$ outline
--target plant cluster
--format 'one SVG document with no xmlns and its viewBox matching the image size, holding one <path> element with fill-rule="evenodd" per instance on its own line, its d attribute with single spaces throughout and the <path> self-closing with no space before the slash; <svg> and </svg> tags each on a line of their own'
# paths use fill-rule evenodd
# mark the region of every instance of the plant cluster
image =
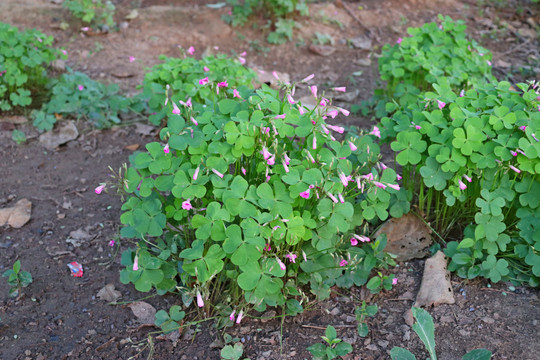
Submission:
<svg viewBox="0 0 540 360">
<path fill-rule="evenodd" d="M 204 312 L 225 315 L 226 324 L 238 323 L 251 308 L 262 312 L 268 307 L 282 307 L 286 316 L 301 313 L 309 296 L 301 290 L 307 284 L 318 298 L 328 298 L 332 286 L 348 287 L 367 284 L 372 269 L 394 263 L 383 251 L 386 242 L 384 235 L 371 242 L 368 236 L 370 223 L 387 219 L 389 212 L 400 215 L 409 210 L 397 183 L 395 171 L 378 163 L 379 149 L 372 135 L 343 137 L 344 128 L 327 122 L 347 110 L 331 106 L 331 102 L 312 85 L 311 90 L 319 106 L 309 110 L 293 99 L 295 84 L 282 84 L 281 92 L 265 86 L 255 91 L 247 87 L 232 88 L 226 81 L 205 78 L 179 83 L 178 88 L 188 87 L 192 102 L 165 91 L 167 126 L 160 131 L 161 141 L 146 144 L 147 152 L 140 152 L 131 158 L 132 166 L 128 168 L 119 186 L 129 194 L 122 208 L 123 237 L 138 239 L 137 248 L 125 252 L 122 257 L 121 282 L 134 284 L 137 290 L 144 292 L 156 289 L 159 295 L 171 292 L 180 294 L 186 307 L 195 301 Z M 391 285 L 394 277 L 379 275 L 371 290 L 376 292 Z M 206 94 L 203 105 L 194 101 L 196 94 Z"/>
<path fill-rule="evenodd" d="M 170 95 L 171 104 L 191 104 L 194 111 L 203 112 L 207 108 L 214 105 L 219 97 L 218 91 L 213 91 L 207 86 L 201 86 L 201 83 L 221 81 L 222 85 L 226 84 L 230 88 L 234 88 L 238 91 L 251 86 L 257 75 L 252 70 L 244 67 L 245 59 L 241 56 L 236 59 L 228 58 L 225 54 L 216 56 L 208 56 L 198 60 L 192 57 L 178 58 L 170 58 L 163 56 L 159 57 L 164 63 L 156 65 L 145 75 L 143 86 L 143 97 L 148 99 L 149 111 L 153 113 L 149 118 L 150 122 L 157 125 L 168 115 L 169 109 L 163 105 Z M 186 107 L 181 106 L 180 110 L 184 117 L 187 116 Z M 195 51 L 191 47 L 187 52 L 191 54 Z"/>
<path fill-rule="evenodd" d="M 80 72 L 69 72 L 64 74 L 59 78 L 53 81 L 50 100 L 44 104 L 40 111 L 34 111 L 32 115 L 34 120 L 33 124 L 40 130 L 51 130 L 56 122 L 58 115 L 74 117 L 88 121 L 97 128 L 106 128 L 121 122 L 119 114 L 129 111 L 131 105 L 136 105 L 141 106 L 141 104 L 134 104 L 134 100 L 118 94 L 119 88 L 117 84 L 106 85 L 90 78 L 85 74 Z"/>
<path fill-rule="evenodd" d="M 27 286 L 31 284 L 33 280 L 31 274 L 26 271 L 21 271 L 21 264 L 19 259 L 13 265 L 12 269 L 9 269 L 4 272 L 2 276 L 4 277 L 8 277 L 8 284 L 10 287 L 8 294 L 12 297 L 21 296 L 22 294 L 22 288 Z"/>
<path fill-rule="evenodd" d="M 267 37 L 268 42 L 274 44 L 281 44 L 286 42 L 292 40 L 293 30 L 299 25 L 290 17 L 298 14 L 306 17 L 309 13 L 309 9 L 305 0 L 226 0 L 232 6 L 232 10 L 229 15 L 224 15 L 224 20 L 234 26 L 243 26 L 251 15 L 257 13 L 263 14 L 271 19 L 274 29 Z"/>
<path fill-rule="evenodd" d="M 334 327 L 330 325 L 328 325 L 325 332 L 325 336 L 320 336 L 325 342 L 327 344 L 318 343 L 310 346 L 307 350 L 313 355 L 313 359 L 318 360 L 330 360 L 342 356 L 349 354 L 353 349 L 351 344 L 343 341 L 337 337 L 337 333 Z"/>
<path fill-rule="evenodd" d="M 507 82 L 492 81 L 487 83 L 480 79 L 487 73 L 477 71 L 474 78 L 471 72 L 480 69 L 483 64 L 476 61 L 470 67 L 444 68 L 451 72 L 449 77 L 430 77 L 439 71 L 442 60 L 433 64 L 434 70 L 418 71 L 425 85 L 414 84 L 416 91 L 386 104 L 385 111 L 388 115 L 380 120 L 381 140 L 388 142 L 396 153 L 396 163 L 403 167 L 403 183 L 411 200 L 414 195 L 420 214 L 425 216 L 440 238 L 449 238 L 462 240 L 448 243 L 444 253 L 452 258 L 449 268 L 465 278 L 485 277 L 494 282 L 508 280 L 538 286 L 540 281 L 540 142 L 536 134 L 540 134 L 540 97 L 537 83 L 518 84 L 516 90 Z M 430 35 L 446 31 L 451 21 L 445 18 L 441 29 L 429 23 Z M 461 48 L 444 46 L 438 51 L 453 59 L 454 50 L 461 54 Z M 398 46 L 412 43 L 415 37 L 403 40 Z M 419 29 L 413 30 L 409 33 L 417 34 Z M 389 64 L 385 58 L 382 64 Z"/>
<path fill-rule="evenodd" d="M 437 357 L 435 349 L 435 336 L 433 319 L 429 313 L 425 310 L 420 308 L 414 308 L 413 306 L 412 311 L 413 315 L 416 320 L 412 327 L 414 331 L 422 341 L 428 351 L 429 356 L 428 360 L 437 360 Z M 462 360 L 491 360 L 492 353 L 486 349 L 475 349 L 466 354 L 462 358 Z M 392 360 L 416 360 L 416 356 L 404 348 L 394 347 L 390 353 Z"/>
<path fill-rule="evenodd" d="M 419 94 L 425 91 L 433 91 L 433 85 L 440 77 L 446 77 L 453 89 L 468 89 L 475 85 L 495 80 L 491 73 L 492 54 L 486 49 L 480 46 L 473 40 L 469 40 L 465 32 L 466 26 L 462 20 L 454 21 L 450 18 L 439 15 L 440 25 L 434 22 L 428 23 L 419 28 L 411 28 L 407 30 L 410 36 L 401 38 L 393 45 L 387 44 L 383 47 L 381 56 L 378 61 L 381 79 L 386 83 L 385 88 L 375 90 L 375 98 L 377 116 L 384 116 L 384 104 L 391 99 L 405 107 L 411 103 L 415 103 Z"/>
<path fill-rule="evenodd" d="M 115 9 L 114 4 L 109 0 L 105 1 L 99 0 L 63 0 L 62 6 L 70 11 L 73 16 L 81 20 L 85 23 L 90 25 L 94 28 L 104 29 L 112 29 L 115 25 L 114 19 Z"/>
<path fill-rule="evenodd" d="M 46 66 L 59 57 L 66 58 L 66 52 L 52 48 L 53 38 L 35 29 L 20 31 L 15 27 L 0 22 L 0 111 L 8 111 L 15 107 L 25 107 L 30 105 L 35 98 L 45 92 L 48 81 Z"/>
</svg>

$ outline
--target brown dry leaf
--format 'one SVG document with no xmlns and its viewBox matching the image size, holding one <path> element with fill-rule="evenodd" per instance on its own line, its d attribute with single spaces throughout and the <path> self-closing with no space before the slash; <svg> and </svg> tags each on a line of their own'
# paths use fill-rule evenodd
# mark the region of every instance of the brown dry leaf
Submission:
<svg viewBox="0 0 540 360">
<path fill-rule="evenodd" d="M 376 232 L 375 237 L 385 232 L 387 236 L 387 245 L 384 251 L 396 255 L 396 261 L 407 261 L 416 258 L 422 258 L 428 255 L 431 242 L 431 230 L 423 221 L 413 214 L 410 213 L 396 219 L 391 219 L 384 223 L 380 229 Z"/>
<path fill-rule="evenodd" d="M 97 293 L 97 297 L 101 299 L 102 300 L 109 302 L 115 302 L 122 296 L 120 292 L 116 290 L 114 284 L 108 284 L 105 286 Z"/>
<path fill-rule="evenodd" d="M 129 150 L 131 151 L 134 151 L 138 149 L 140 145 L 136 143 L 134 144 L 128 145 L 123 148 Z"/>
<path fill-rule="evenodd" d="M 141 324 L 146 325 L 154 325 L 155 319 L 156 309 L 151 305 L 145 302 L 140 301 L 136 301 L 128 305 Z"/>
<path fill-rule="evenodd" d="M 452 286 L 450 282 L 450 273 L 447 269 L 447 261 L 443 252 L 439 251 L 433 256 L 426 260 L 421 286 L 415 302 L 414 307 L 429 306 L 437 306 L 441 304 L 454 304 L 455 302 Z"/>
<path fill-rule="evenodd" d="M 21 199 L 16 203 L 14 207 L 5 208 L 0 210 L 0 226 L 7 224 L 14 228 L 20 228 L 30 220 L 31 216 L 31 210 L 32 204 L 29 200 L 25 199 Z"/>
</svg>

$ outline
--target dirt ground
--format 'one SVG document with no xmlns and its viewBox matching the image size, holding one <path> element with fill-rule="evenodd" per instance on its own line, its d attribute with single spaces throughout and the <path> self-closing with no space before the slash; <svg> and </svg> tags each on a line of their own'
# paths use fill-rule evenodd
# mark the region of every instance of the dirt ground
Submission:
<svg viewBox="0 0 540 360">
<path fill-rule="evenodd" d="M 37 132 L 28 124 L 17 125 L 30 139 L 25 145 L 16 145 L 10 138 L 15 125 L 0 121 L 0 208 L 11 206 L 24 197 L 32 202 L 32 219 L 21 229 L 0 228 L 0 274 L 20 258 L 24 270 L 32 272 L 34 280 L 19 300 L 7 297 L 8 287 L 5 278 L 0 280 L 0 359 L 145 359 L 219 359 L 222 332 L 215 329 L 210 322 L 185 330 L 179 339 L 158 339 L 157 328 L 140 325 L 127 304 L 146 296 L 119 282 L 120 253 L 131 245 L 127 240 L 118 241 L 121 200 L 113 194 L 96 195 L 92 190 L 109 176 L 108 165 L 117 170 L 133 151 L 125 147 L 136 143 L 142 147 L 154 139 L 154 134 L 131 125 L 101 132 L 79 125 L 80 137 L 54 151 L 46 150 L 37 140 Z M 80 27 L 56 1 L 36 0 L 1 0 L 0 20 L 22 28 L 36 28 L 55 37 L 57 46 L 65 46 L 70 54 L 67 65 L 102 81 L 118 83 L 126 94 L 136 93 L 143 79 L 145 69 L 159 62 L 157 55 L 179 55 L 178 47 L 195 46 L 197 56 L 217 45 L 224 52 L 247 53 L 247 65 L 289 74 L 292 79 L 300 79 L 314 72 L 321 87 L 344 86 L 355 96 L 341 100 L 347 108 L 370 97 L 377 84 L 376 55 L 384 43 L 396 41 L 408 27 L 435 20 L 438 13 L 467 20 L 470 35 L 494 53 L 494 71 L 497 77 L 518 81 L 538 77 L 540 64 L 538 33 L 540 6 L 529 1 L 387 0 L 344 1 L 351 12 L 330 2 L 310 5 L 312 19 L 303 21 L 294 41 L 278 46 L 266 44 L 261 18 L 253 21 L 260 27 L 231 28 L 220 19 L 230 8 L 212 9 L 204 5 L 216 1 L 178 0 L 116 0 L 119 22 L 135 7 L 140 14 L 121 31 L 99 36 L 88 36 L 78 32 Z M 249 318 L 225 332 L 243 341 L 244 356 L 253 359 L 311 359 L 306 347 L 320 341 L 327 324 L 335 325 L 339 337 L 353 344 L 354 351 L 347 359 L 389 359 L 389 350 L 396 345 L 407 348 L 421 358 L 427 357 L 420 340 L 403 319 L 403 314 L 412 304 L 421 280 L 424 260 L 401 264 L 394 271 L 398 276 L 398 285 L 391 291 L 372 296 L 364 289 L 336 290 L 331 299 L 317 304 L 297 318 L 287 318 L 282 327 L 279 320 L 265 321 Z M 460 359 L 468 350 L 483 347 L 493 351 L 493 359 L 537 360 L 540 352 L 540 302 L 538 289 L 519 287 L 512 291 L 507 284 L 488 285 L 484 280 L 468 281 L 452 276 L 456 304 L 429 309 L 434 318 L 439 359 Z M 370 332 L 367 338 L 359 338 L 353 311 L 363 300 L 379 305 L 379 313 L 369 321 Z M 334 37 L 334 54 L 322 56 L 308 50 L 316 31 Z M 118 305 L 110 305 L 97 297 L 98 290 L 111 283 L 122 295 Z M 181 302 L 176 297 L 155 297 L 143 299 L 159 310 Z M 350 47 L 347 40 L 364 35 L 372 41 L 370 50 Z M 366 128 L 375 124 L 375 120 L 351 115 L 345 124 Z M 66 264 L 79 261 L 85 269 L 83 278 L 72 277 Z M 78 241 L 68 241 L 75 230 L 81 230 L 90 236 Z M 63 20 L 71 27 L 64 31 L 58 27 Z M 116 239 L 118 247 L 108 247 L 110 239 Z M 129 64 L 128 56 L 135 56 L 138 60 Z"/>
</svg>

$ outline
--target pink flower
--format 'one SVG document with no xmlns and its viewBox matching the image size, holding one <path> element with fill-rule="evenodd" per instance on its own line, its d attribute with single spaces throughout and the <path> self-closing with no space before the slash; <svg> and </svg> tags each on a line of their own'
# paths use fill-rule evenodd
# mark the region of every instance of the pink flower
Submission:
<svg viewBox="0 0 540 360">
<path fill-rule="evenodd" d="M 192 46 L 190 46 L 187 51 L 187 52 L 189 55 L 193 55 L 195 51 L 194 47 Z"/>
<path fill-rule="evenodd" d="M 295 104 L 295 100 L 293 98 L 291 94 L 287 94 L 287 98 L 289 103 L 291 104 Z"/>
<path fill-rule="evenodd" d="M 191 117 L 190 120 L 195 124 L 193 125 L 198 126 L 198 123 L 194 117 Z"/>
<path fill-rule="evenodd" d="M 243 66 L 246 62 L 246 59 L 243 57 L 239 57 L 238 60 Z"/>
<path fill-rule="evenodd" d="M 204 302 L 201 295 L 199 291 L 197 291 L 197 303 L 198 307 L 204 307 Z"/>
<path fill-rule="evenodd" d="M 315 134 L 313 137 L 312 144 L 312 148 L 313 150 L 317 149 L 317 142 Z"/>
<path fill-rule="evenodd" d="M 328 117 L 329 116 L 333 118 L 334 119 L 339 113 L 337 109 L 333 109 L 327 112 Z"/>
<path fill-rule="evenodd" d="M 278 119 L 284 119 L 286 118 L 286 114 L 284 113 L 285 114 L 277 115 L 273 118 Z"/>
<path fill-rule="evenodd" d="M 397 44 L 401 44 L 402 42 L 402 38 L 400 38 L 402 37 L 398 38 L 396 42 Z"/>
<path fill-rule="evenodd" d="M 275 155 L 273 155 L 267 160 L 267 164 L 271 166 L 273 166 L 275 163 Z"/>
<path fill-rule="evenodd" d="M 348 185 L 348 179 L 346 175 L 342 172 L 340 171 L 338 175 L 344 187 L 347 187 Z"/>
<path fill-rule="evenodd" d="M 313 163 L 315 163 L 315 160 L 309 151 L 307 151 L 307 156 L 309 160 Z"/>
<path fill-rule="evenodd" d="M 385 184 L 375 181 L 373 181 L 373 184 L 379 188 L 384 189 L 387 187 Z"/>
<path fill-rule="evenodd" d="M 395 190 L 399 191 L 400 189 L 400 188 L 399 184 L 387 184 L 388 186 L 389 187 Z"/>
<path fill-rule="evenodd" d="M 330 193 L 327 193 L 328 197 L 335 203 L 338 203 L 338 201 L 336 197 Z"/>
<path fill-rule="evenodd" d="M 207 72 L 211 70 L 206 66 L 204 66 L 203 69 L 204 72 Z"/>
<path fill-rule="evenodd" d="M 133 56 L 129 56 L 129 61 L 130 63 L 134 62 L 136 58 Z"/>
<path fill-rule="evenodd" d="M 341 193 L 338 193 L 338 197 L 341 204 L 342 202 L 342 204 L 346 202 L 345 201 Z"/>
<path fill-rule="evenodd" d="M 263 150 L 260 152 L 263 156 L 264 159 L 267 160 L 273 155 L 267 150 L 265 146 L 263 146 Z"/>
<path fill-rule="evenodd" d="M 224 176 L 223 174 L 216 170 L 217 169 L 212 168 L 211 171 L 215 174 L 221 178 L 225 177 Z"/>
<path fill-rule="evenodd" d="M 515 151 L 510 150 L 511 153 L 514 157 L 517 156 L 518 153 Z"/>
<path fill-rule="evenodd" d="M 137 271 L 139 270 L 138 261 L 138 255 L 136 255 L 134 259 L 133 267 L 133 271 Z"/>
<path fill-rule="evenodd" d="M 337 87 L 333 88 L 334 91 L 339 92 L 346 92 L 346 87 Z"/>
<path fill-rule="evenodd" d="M 206 85 L 209 81 L 208 77 L 206 77 L 204 78 L 199 80 L 199 84 L 202 85 Z"/>
<path fill-rule="evenodd" d="M 323 98 L 323 100 L 322 98 L 319 105 L 322 107 L 325 107 L 327 104 L 327 99 Z"/>
<path fill-rule="evenodd" d="M 362 175 L 361 178 L 363 178 L 369 181 L 373 181 L 374 179 L 374 177 L 372 173 L 368 173 L 370 174 Z"/>
<path fill-rule="evenodd" d="M 286 267 L 284 263 L 278 258 L 276 258 L 277 261 L 279 265 L 281 270 L 286 270 Z"/>
<path fill-rule="evenodd" d="M 193 208 L 191 202 L 190 204 L 190 199 L 187 200 L 182 203 L 182 207 L 184 210 L 188 210 L 188 211 L 192 209 Z"/>
<path fill-rule="evenodd" d="M 114 247 L 115 243 L 115 242 L 114 238 L 113 240 L 110 240 L 108 244 L 110 247 Z"/>
<path fill-rule="evenodd" d="M 421 128 L 421 126 L 419 125 L 415 125 L 415 128 L 418 130 L 422 129 Z"/>
<path fill-rule="evenodd" d="M 165 154 L 168 154 L 170 152 L 169 145 L 168 143 L 167 143 L 164 148 L 163 150 Z"/>
<path fill-rule="evenodd" d="M 243 317 L 243 310 L 241 310 L 238 315 L 236 320 L 236 324 L 240 324 L 241 321 Z"/>
<path fill-rule="evenodd" d="M 89 31 L 89 27 L 83 27 L 82 26 L 81 31 L 85 32 Z"/>
<path fill-rule="evenodd" d="M 380 162 L 378 163 L 379 167 L 383 170 L 386 170 L 388 168 L 384 163 Z"/>
<path fill-rule="evenodd" d="M 520 170 L 516 167 L 512 166 L 514 165 L 509 165 L 509 168 L 517 173 L 519 173 L 522 171 Z"/>
<path fill-rule="evenodd" d="M 285 162 L 288 166 L 290 163 L 290 159 L 285 152 L 284 154 L 283 152 L 283 157 L 285 161 Z"/>
<path fill-rule="evenodd" d="M 180 115 L 180 110 L 177 105 L 173 102 L 172 101 L 173 109 L 172 113 L 178 115 Z"/>
<path fill-rule="evenodd" d="M 61 49 L 62 54 L 66 56 L 68 55 L 67 51 L 63 49 L 62 51 Z"/>
<path fill-rule="evenodd" d="M 217 85 L 218 89 L 220 87 L 228 87 L 228 85 L 227 81 L 222 81 L 224 82 L 219 82 Z"/>
<path fill-rule="evenodd" d="M 462 97 L 464 97 L 465 93 L 464 89 L 463 88 L 460 92 L 459 96 Z"/>
<path fill-rule="evenodd" d="M 290 171 L 288 165 L 284 162 L 282 162 L 282 166 L 283 166 L 286 173 L 288 173 Z"/>
<path fill-rule="evenodd" d="M 97 194 L 101 194 L 102 190 L 103 191 L 106 186 L 106 184 L 103 184 L 95 188 L 95 193 Z"/>
<path fill-rule="evenodd" d="M 280 81 L 279 77 L 276 71 L 273 71 L 272 74 L 276 80 Z"/>
<path fill-rule="evenodd" d="M 350 112 L 348 110 L 341 108 L 338 107 L 338 110 L 345 116 L 349 116 Z"/>
<path fill-rule="evenodd" d="M 301 81 L 302 82 L 307 82 L 314 78 L 314 76 L 316 75 L 312 74 L 308 76 Z"/>
<path fill-rule="evenodd" d="M 194 173 L 192 178 L 194 182 L 195 181 L 197 180 L 200 169 L 200 167 L 197 167 Z"/>
<path fill-rule="evenodd" d="M 179 103 L 184 106 L 187 107 L 192 107 L 192 105 L 191 98 L 187 98 L 189 99 L 185 102 L 180 100 Z"/>
<path fill-rule="evenodd" d="M 326 126 L 330 129 L 337 132 L 341 134 L 344 133 L 344 129 L 343 127 L 331 125 L 327 124 Z"/>
<path fill-rule="evenodd" d="M 402 176 L 398 174 L 397 173 L 396 177 L 398 181 L 402 179 Z"/>
<path fill-rule="evenodd" d="M 342 259 L 339 264 L 340 267 L 343 267 L 348 265 L 348 261 L 344 259 Z"/>
<path fill-rule="evenodd" d="M 366 236 L 362 235 L 358 235 L 354 234 L 353 236 L 357 239 L 362 242 L 370 242 L 370 238 Z"/>
<path fill-rule="evenodd" d="M 303 199 L 308 199 L 310 195 L 310 189 L 309 189 L 305 191 L 300 193 L 300 195 L 299 193 L 300 197 L 305 198 Z"/>
<path fill-rule="evenodd" d="M 233 89 L 233 98 L 236 97 L 241 99 L 242 98 L 239 93 L 236 89 Z"/>
<path fill-rule="evenodd" d="M 458 182 L 459 184 L 459 188 L 462 190 L 464 190 L 468 187 L 460 180 Z"/>
<path fill-rule="evenodd" d="M 232 310 L 234 311 L 230 314 L 229 318 L 231 322 L 232 320 L 234 323 L 235 317 L 235 310 Z"/>
<path fill-rule="evenodd" d="M 536 136 L 535 133 L 531 133 L 531 135 L 536 142 L 539 142 L 539 140 Z"/>
<path fill-rule="evenodd" d="M 266 243 L 265 248 L 264 246 L 264 251 L 271 251 L 271 247 L 270 243 Z"/>
<path fill-rule="evenodd" d="M 396 285 L 398 283 L 398 279 L 396 278 L 395 277 L 392 281 L 392 285 Z"/>
<path fill-rule="evenodd" d="M 380 138 L 381 136 L 381 134 L 379 128 L 376 126 L 375 125 L 373 129 L 370 133 L 370 134 L 376 136 L 374 137 Z"/>
<path fill-rule="evenodd" d="M 358 245 L 358 240 L 356 238 L 352 237 L 350 240 L 351 245 L 354 246 Z"/>
<path fill-rule="evenodd" d="M 245 168 L 243 167 L 242 166 L 241 170 L 244 176 L 247 174 L 245 173 L 247 173 Z"/>
<path fill-rule="evenodd" d="M 442 110 L 446 105 L 447 104 L 439 100 L 437 100 L 437 103 L 440 110 Z"/>
<path fill-rule="evenodd" d="M 298 108 L 300 115 L 303 115 L 305 112 L 304 108 L 302 107 L 304 106 L 299 106 Z"/>
<path fill-rule="evenodd" d="M 245 51 L 241 53 L 240 56 L 246 56 L 247 52 Z"/>
<path fill-rule="evenodd" d="M 520 126 L 519 129 L 523 131 L 525 131 L 527 127 L 528 126 Z"/>
<path fill-rule="evenodd" d="M 297 255 L 292 253 L 289 253 L 284 256 L 288 259 L 289 259 L 290 262 L 295 263 L 295 259 L 297 258 Z"/>
<path fill-rule="evenodd" d="M 487 62 L 488 66 L 492 66 L 492 65 L 491 61 L 487 60 L 486 59 L 486 64 Z"/>
<path fill-rule="evenodd" d="M 317 97 L 317 86 L 314 85 L 310 87 L 310 90 L 312 94 L 316 99 Z"/>
<path fill-rule="evenodd" d="M 78 85 L 78 87 L 77 87 L 79 91 L 83 91 L 84 90 L 84 86 L 82 85 Z"/>
<path fill-rule="evenodd" d="M 468 176 L 465 174 L 463 176 L 470 184 L 472 182 L 472 178 Z"/>
</svg>

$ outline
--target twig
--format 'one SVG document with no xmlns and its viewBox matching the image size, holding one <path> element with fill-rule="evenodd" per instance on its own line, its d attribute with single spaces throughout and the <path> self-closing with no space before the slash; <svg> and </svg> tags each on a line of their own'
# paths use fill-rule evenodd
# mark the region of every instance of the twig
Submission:
<svg viewBox="0 0 540 360">
<path fill-rule="evenodd" d="M 327 330 L 325 329 L 327 328 L 318 326 L 310 325 L 300 325 L 303 327 L 307 328 L 311 328 L 323 330 Z M 337 324 L 339 325 L 333 325 L 334 328 L 352 328 L 357 326 L 355 325 L 341 325 Z"/>
<path fill-rule="evenodd" d="M 503 292 L 507 294 L 510 293 L 515 295 L 516 294 L 511 291 L 508 291 L 502 290 L 491 288 L 480 288 L 480 290 L 484 290 L 491 291 L 501 292 L 501 293 Z"/>
<path fill-rule="evenodd" d="M 355 21 L 359 24 L 361 28 L 363 28 L 365 32 L 369 34 L 371 33 L 370 31 L 361 21 L 353 12 L 345 1 L 341 1 L 341 4 L 343 7 Z"/>
<path fill-rule="evenodd" d="M 108 347 L 115 339 L 116 341 L 116 337 L 114 337 L 112 338 L 103 344 L 97 347 L 96 350 L 97 351 L 101 351 Z"/>
<path fill-rule="evenodd" d="M 515 46 L 508 50 L 502 53 L 498 54 L 495 55 L 494 58 L 498 59 L 503 56 L 514 52 L 518 49 L 530 43 L 531 40 L 529 38 L 528 40 Z"/>
<path fill-rule="evenodd" d="M 385 299 L 385 301 L 414 301 L 414 299 L 404 298 L 395 298 L 391 299 Z"/>
</svg>

